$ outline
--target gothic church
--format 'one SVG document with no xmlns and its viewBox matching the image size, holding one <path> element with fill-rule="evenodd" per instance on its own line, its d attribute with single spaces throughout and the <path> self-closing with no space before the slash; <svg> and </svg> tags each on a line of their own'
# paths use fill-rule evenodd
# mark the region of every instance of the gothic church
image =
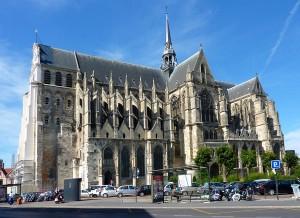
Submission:
<svg viewBox="0 0 300 218">
<path fill-rule="evenodd" d="M 202 49 L 180 63 L 177 63 L 176 54 L 172 45 L 168 17 L 166 17 L 166 38 L 161 67 L 157 69 L 105 59 L 76 52 L 68 51 L 37 43 L 33 44 L 33 55 L 29 91 L 23 96 L 23 109 L 16 167 L 14 173 L 17 181 L 23 184 L 22 191 L 36 191 L 47 190 L 57 187 L 63 187 L 64 178 L 82 178 L 82 189 L 94 184 L 108 184 L 112 182 L 117 186 L 124 184 L 151 184 L 152 170 L 162 169 L 194 164 L 193 160 L 200 146 L 217 147 L 224 144 L 231 145 L 238 157 L 237 167 L 242 168 L 241 155 L 242 149 L 254 149 L 257 156 L 257 171 L 263 171 L 261 156 L 264 151 L 271 150 L 281 159 L 284 154 L 284 140 L 274 102 L 267 97 L 257 76 L 237 85 L 215 80 Z M 139 176 L 135 176 L 138 168 Z M 165 178 L 169 175 L 164 173 Z"/>
</svg>

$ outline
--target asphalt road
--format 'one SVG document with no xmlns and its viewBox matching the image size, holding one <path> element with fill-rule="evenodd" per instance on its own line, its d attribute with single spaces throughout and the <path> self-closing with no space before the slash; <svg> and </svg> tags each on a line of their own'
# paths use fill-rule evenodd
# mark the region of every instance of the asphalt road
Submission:
<svg viewBox="0 0 300 218">
<path fill-rule="evenodd" d="M 216 202 L 198 201 L 196 200 L 191 202 L 187 201 L 178 202 L 175 200 L 168 203 L 152 204 L 149 197 L 138 198 L 137 204 L 135 198 L 104 198 L 88 199 L 60 204 L 54 204 L 54 202 L 41 202 L 27 203 L 20 205 L 15 204 L 11 206 L 6 203 L 0 203 L 0 218 L 51 218 L 78 218 L 92 217 L 119 218 L 135 217 L 142 218 L 152 217 L 165 218 L 190 217 L 207 217 L 211 218 L 228 217 L 250 217 L 265 218 L 270 217 L 279 218 L 300 217 L 300 201 L 290 197 L 282 198 L 278 201 L 273 199 L 258 199 L 251 201 L 230 202 L 224 201 Z"/>
<path fill-rule="evenodd" d="M 98 217 L 119 218 L 136 217 L 140 218 L 157 217 L 171 218 L 186 217 L 195 217 L 218 218 L 225 217 L 223 218 L 240 217 L 265 218 L 269 217 L 276 218 L 300 217 L 300 208 L 284 209 L 267 209 L 263 208 L 259 209 L 250 208 L 234 209 L 230 208 L 226 209 L 222 208 L 166 208 L 134 209 L 115 208 L 111 209 L 100 208 L 96 209 L 62 208 L 0 208 L 0 217 L 11 218 L 61 218 L 82 218 L 89 217 L 94 218 Z"/>
</svg>

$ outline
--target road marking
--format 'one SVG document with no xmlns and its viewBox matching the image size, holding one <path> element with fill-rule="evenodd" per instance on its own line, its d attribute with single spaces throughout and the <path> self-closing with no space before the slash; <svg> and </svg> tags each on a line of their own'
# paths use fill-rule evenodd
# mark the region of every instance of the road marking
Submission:
<svg viewBox="0 0 300 218">
<path fill-rule="evenodd" d="M 198 212 L 203 213 L 208 215 L 217 214 L 217 213 L 208 212 L 208 211 L 202 209 L 196 208 L 191 208 L 194 210 Z"/>
<path fill-rule="evenodd" d="M 212 216 L 210 217 L 217 218 L 234 218 L 234 216 Z"/>
<path fill-rule="evenodd" d="M 179 217 L 192 217 L 192 215 L 187 215 L 183 214 L 181 215 L 174 215 L 172 216 Z"/>
<path fill-rule="evenodd" d="M 254 209 L 250 209 L 252 210 L 248 209 L 250 210 L 244 209 L 243 210 L 239 210 L 227 211 L 222 211 L 222 215 L 224 213 L 225 215 L 225 213 L 229 214 L 231 213 L 246 212 L 253 212 L 254 210 Z M 261 209 L 263 208 L 259 209 L 255 209 L 256 210 L 254 211 L 264 210 L 266 209 Z"/>
</svg>

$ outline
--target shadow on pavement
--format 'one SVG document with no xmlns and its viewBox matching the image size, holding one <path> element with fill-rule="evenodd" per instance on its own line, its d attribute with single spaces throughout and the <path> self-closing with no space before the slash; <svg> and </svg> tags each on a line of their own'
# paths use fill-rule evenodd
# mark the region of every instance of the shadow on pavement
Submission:
<svg viewBox="0 0 300 218">
<path fill-rule="evenodd" d="M 144 218 L 153 217 L 146 210 L 142 209 L 113 208 L 113 209 L 106 208 L 94 209 L 85 209 L 63 208 L 1 208 L 0 217 L 11 218 L 61 218 L 59 217 L 68 218 L 74 218 L 78 217 L 82 218 L 89 217 L 102 217 L 117 218 L 136 217 L 140 217 Z"/>
</svg>

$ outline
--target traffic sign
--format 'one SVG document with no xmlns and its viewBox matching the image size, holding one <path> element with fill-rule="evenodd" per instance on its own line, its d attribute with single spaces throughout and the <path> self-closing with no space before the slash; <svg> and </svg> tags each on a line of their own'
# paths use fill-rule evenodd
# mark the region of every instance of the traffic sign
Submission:
<svg viewBox="0 0 300 218">
<path fill-rule="evenodd" d="M 271 160 L 271 168 L 274 169 L 280 169 L 281 167 L 281 161 L 279 160 Z"/>
</svg>

